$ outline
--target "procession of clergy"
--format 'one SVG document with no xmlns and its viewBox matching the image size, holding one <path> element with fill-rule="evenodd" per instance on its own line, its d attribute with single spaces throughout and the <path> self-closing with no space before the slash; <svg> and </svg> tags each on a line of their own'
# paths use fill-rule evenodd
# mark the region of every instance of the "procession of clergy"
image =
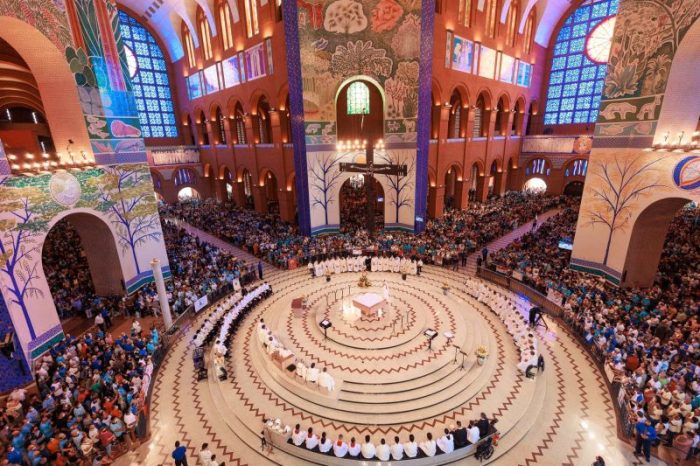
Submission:
<svg viewBox="0 0 700 466">
<path fill-rule="evenodd" d="M 368 256 L 360 255 L 341 258 L 335 258 L 309 263 L 307 267 L 313 277 L 318 277 L 349 272 L 364 272 L 367 268 Z M 380 257 L 374 256 L 369 260 L 370 270 L 373 272 L 391 272 L 414 275 L 419 275 L 424 264 L 421 259 L 417 260 L 397 257 Z"/>
</svg>

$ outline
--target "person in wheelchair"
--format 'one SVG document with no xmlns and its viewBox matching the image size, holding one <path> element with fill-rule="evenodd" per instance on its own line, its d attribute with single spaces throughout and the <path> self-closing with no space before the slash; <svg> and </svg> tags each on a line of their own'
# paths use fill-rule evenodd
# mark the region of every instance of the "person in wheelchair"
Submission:
<svg viewBox="0 0 700 466">
<path fill-rule="evenodd" d="M 476 449 L 475 458 L 483 461 L 488 459 L 492 456 L 494 452 L 494 448 L 493 444 L 492 437 L 488 437 L 482 441 L 478 444 Z"/>
</svg>

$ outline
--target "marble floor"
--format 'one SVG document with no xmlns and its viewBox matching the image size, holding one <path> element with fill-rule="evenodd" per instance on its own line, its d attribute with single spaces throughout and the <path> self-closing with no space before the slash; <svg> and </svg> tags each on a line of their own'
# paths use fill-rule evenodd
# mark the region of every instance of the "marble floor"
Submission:
<svg viewBox="0 0 700 466">
<path fill-rule="evenodd" d="M 515 344 L 497 315 L 466 293 L 465 280 L 477 280 L 465 274 L 427 266 L 420 277 L 409 276 L 406 281 L 394 273 L 370 273 L 371 288 L 358 288 L 359 273 L 347 273 L 334 276 L 329 284 L 324 278 L 310 278 L 307 270 L 280 271 L 266 267 L 266 280 L 273 286 L 273 294 L 245 318 L 230 346 L 229 380 L 218 381 L 211 370 L 209 380 L 196 382 L 192 360 L 191 338 L 205 314 L 181 328 L 155 381 L 151 409 L 151 440 L 115 462 L 119 465 L 148 465 L 173 464 L 170 454 L 176 439 L 188 446 L 192 465 L 202 443 L 207 442 L 219 461 L 229 465 L 299 465 L 312 464 L 281 448 L 265 453 L 259 447 L 264 418 L 279 418 L 283 424 L 327 432 L 332 439 L 341 432 L 346 438 L 370 435 L 376 444 L 384 436 L 390 443 L 396 434 L 404 442 L 411 432 L 420 440 L 430 431 L 437 438 L 445 427 L 478 418 L 481 412 L 497 419 L 501 438 L 489 463 L 499 465 L 590 465 L 596 455 L 602 455 L 608 465 L 640 465 L 628 445 L 618 440 L 612 401 L 598 369 L 577 341 L 552 321 L 547 332 L 538 332 L 539 346 L 547 362 L 547 370 L 532 381 L 517 369 L 518 356 Z M 324 367 L 336 379 L 335 391 L 329 392 L 308 385 L 271 360 L 257 338 L 256 324 L 263 317 L 275 336 L 302 361 Z M 344 320 L 341 308 L 359 294 L 370 291 L 382 295 L 385 282 L 390 293 L 382 317 L 366 317 L 353 322 Z M 290 311 L 292 299 L 305 296 L 310 308 L 299 316 Z M 478 346 L 486 347 L 490 356 L 479 366 L 473 353 Z M 428 327 L 439 331 L 430 348 L 423 333 Z M 325 318 L 333 323 L 326 337 L 317 323 Z M 469 457 L 452 464 L 486 464 Z M 244 252 L 236 250 L 238 255 L 250 259 Z M 666 464 L 654 458 L 651 464 Z"/>
</svg>

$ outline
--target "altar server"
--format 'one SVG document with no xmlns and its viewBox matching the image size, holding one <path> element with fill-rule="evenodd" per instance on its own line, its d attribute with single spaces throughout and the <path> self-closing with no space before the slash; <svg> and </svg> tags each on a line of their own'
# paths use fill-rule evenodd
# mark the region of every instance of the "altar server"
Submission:
<svg viewBox="0 0 700 466">
<path fill-rule="evenodd" d="M 317 261 L 317 262 L 314 263 L 314 273 L 315 277 L 319 277 L 323 275 L 323 269 L 321 263 Z"/>
<path fill-rule="evenodd" d="M 410 266 L 410 270 L 412 275 L 417 275 L 417 262 L 416 264 L 415 260 L 411 260 Z"/>
<path fill-rule="evenodd" d="M 318 437 L 313 433 L 313 429 L 310 427 L 308 430 L 307 435 L 305 441 L 305 447 L 310 450 L 311 450 L 315 449 L 318 445 L 319 441 Z"/>
<path fill-rule="evenodd" d="M 371 262 L 371 270 L 372 272 L 376 272 L 379 271 L 379 258 L 375 257 L 372 257 Z"/>
<path fill-rule="evenodd" d="M 435 441 L 434 441 L 431 433 L 427 433 L 427 439 L 423 442 L 420 443 L 420 447 L 421 451 L 426 455 L 424 456 L 431 457 L 436 455 L 437 449 L 436 451 L 437 446 Z"/>
<path fill-rule="evenodd" d="M 359 456 L 361 452 L 361 448 L 354 437 L 352 437 L 349 445 L 348 446 L 348 452 L 350 456 L 355 458 L 359 457 Z"/>
<path fill-rule="evenodd" d="M 331 450 L 332 446 L 332 444 L 330 440 L 326 437 L 326 433 L 322 432 L 321 438 L 319 444 L 319 452 L 323 453 L 327 453 Z"/>
<path fill-rule="evenodd" d="M 318 380 L 319 386 L 320 386 L 326 389 L 330 392 L 334 391 L 335 385 L 335 381 L 333 377 L 327 372 L 325 366 L 322 371 L 319 375 Z"/>
<path fill-rule="evenodd" d="M 361 447 L 361 451 L 363 458 L 367 459 L 371 459 L 375 457 L 376 453 L 376 448 L 373 443 L 371 443 L 369 435 L 365 435 L 365 441 Z"/>
<path fill-rule="evenodd" d="M 307 372 L 307 368 L 303 361 L 297 361 L 296 366 L 296 375 L 299 376 L 302 380 L 306 380 Z"/>
<path fill-rule="evenodd" d="M 335 456 L 341 458 L 345 456 L 348 452 L 348 445 L 344 442 L 342 434 L 340 434 L 337 440 L 333 445 L 333 452 Z"/>
<path fill-rule="evenodd" d="M 376 448 L 376 456 L 378 460 L 385 461 L 389 461 L 391 457 L 390 454 L 390 448 L 386 443 L 386 439 L 382 438 L 379 445 Z"/>
<path fill-rule="evenodd" d="M 394 436 L 394 442 L 395 442 L 390 448 L 391 455 L 394 460 L 398 461 L 402 459 L 404 454 L 404 448 L 402 444 L 400 443 L 399 438 L 397 435 L 395 438 Z"/>
<path fill-rule="evenodd" d="M 292 441 L 294 445 L 298 446 L 302 446 L 302 445 L 305 441 L 307 436 L 306 432 L 302 431 L 299 424 L 296 424 L 295 428 L 292 434 Z"/>
<path fill-rule="evenodd" d="M 452 435 L 449 431 L 449 429 L 445 428 L 443 436 L 438 439 L 437 444 L 438 448 L 444 453 L 450 453 L 454 451 L 454 439 Z"/>
<path fill-rule="evenodd" d="M 403 445 L 404 447 L 404 452 L 407 458 L 415 458 L 418 453 L 418 445 L 415 441 L 415 438 L 413 434 L 409 434 L 409 441 Z"/>
</svg>

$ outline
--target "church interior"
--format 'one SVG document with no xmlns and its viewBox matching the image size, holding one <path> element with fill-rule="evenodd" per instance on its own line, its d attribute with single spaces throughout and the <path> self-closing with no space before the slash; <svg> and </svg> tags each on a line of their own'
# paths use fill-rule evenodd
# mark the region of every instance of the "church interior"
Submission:
<svg viewBox="0 0 700 466">
<path fill-rule="evenodd" d="M 0 465 L 396 466 L 477 465 L 699 465 L 700 453 L 700 1 L 689 0 L 0 0 L 0 431 Z"/>
</svg>

